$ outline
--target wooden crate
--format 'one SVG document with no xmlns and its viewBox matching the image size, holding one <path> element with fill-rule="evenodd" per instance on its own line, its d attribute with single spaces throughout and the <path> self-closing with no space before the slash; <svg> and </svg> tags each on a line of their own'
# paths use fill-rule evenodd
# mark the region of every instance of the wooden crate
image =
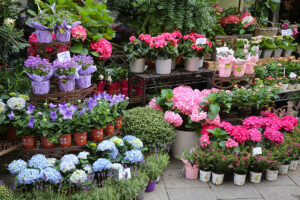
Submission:
<svg viewBox="0 0 300 200">
<path fill-rule="evenodd" d="M 203 67 L 209 70 L 214 71 L 218 71 L 218 62 L 216 61 L 204 61 Z"/>
</svg>

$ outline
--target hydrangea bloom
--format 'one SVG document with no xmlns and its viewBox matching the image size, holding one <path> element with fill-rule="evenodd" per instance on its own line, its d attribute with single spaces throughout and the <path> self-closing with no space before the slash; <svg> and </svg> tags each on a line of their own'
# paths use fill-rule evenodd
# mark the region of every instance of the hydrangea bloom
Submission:
<svg viewBox="0 0 300 200">
<path fill-rule="evenodd" d="M 56 158 L 48 158 L 47 161 L 47 167 L 53 167 L 54 166 L 56 162 Z"/>
<path fill-rule="evenodd" d="M 268 113 L 266 117 L 264 117 L 262 121 L 263 125 L 263 128 L 270 128 L 278 130 L 281 129 L 282 125 L 281 121 L 277 115 L 273 113 Z"/>
<path fill-rule="evenodd" d="M 81 39 L 83 43 L 85 40 L 87 35 L 86 30 L 83 26 L 79 25 L 77 26 L 76 26 L 72 28 L 71 29 L 72 37 L 76 38 L 77 39 Z"/>
<path fill-rule="evenodd" d="M 193 110 L 192 113 L 191 117 L 190 115 L 192 121 L 197 122 L 199 122 L 207 118 L 208 117 L 206 112 L 202 111 L 201 110 L 200 114 L 198 110 Z"/>
<path fill-rule="evenodd" d="M 113 163 L 112 165 L 112 169 L 117 170 L 115 171 L 120 171 L 121 170 L 122 171 L 124 169 L 122 165 L 119 163 Z"/>
<path fill-rule="evenodd" d="M 264 132 L 265 139 L 266 138 L 270 140 L 270 141 L 274 143 L 279 144 L 283 142 L 284 142 L 284 135 L 279 131 L 275 129 L 271 128 L 267 128 Z"/>
<path fill-rule="evenodd" d="M 234 140 L 232 138 L 228 138 L 226 142 L 225 140 L 225 145 L 227 148 L 238 147 L 238 143 Z"/>
<path fill-rule="evenodd" d="M 126 136 L 122 139 L 126 141 L 130 144 L 135 148 L 139 149 L 143 147 L 143 142 L 138 138 L 134 136 L 128 135 Z"/>
<path fill-rule="evenodd" d="M 263 124 L 263 121 L 261 117 L 254 116 L 250 116 L 250 117 L 244 119 L 243 122 L 243 126 L 248 129 L 256 128 L 257 129 L 261 128 Z"/>
<path fill-rule="evenodd" d="M 226 132 L 231 133 L 234 128 L 234 126 L 229 122 L 224 121 L 220 123 L 220 127 L 224 129 Z"/>
<path fill-rule="evenodd" d="M 87 181 L 87 175 L 85 171 L 83 170 L 77 170 L 75 171 L 74 171 L 70 177 L 70 182 L 75 184 L 79 184 L 83 183 Z"/>
<path fill-rule="evenodd" d="M 74 163 L 74 165 L 75 165 L 79 164 L 79 160 L 77 156 L 74 154 L 68 154 L 64 155 L 61 159 L 61 162 L 67 162 Z"/>
<path fill-rule="evenodd" d="M 86 164 L 81 167 L 83 167 L 83 171 L 84 169 L 88 174 L 92 174 L 93 172 L 92 166 L 88 164 Z"/>
<path fill-rule="evenodd" d="M 78 155 L 78 158 L 81 159 L 85 160 L 89 158 L 87 156 L 91 155 L 90 154 L 89 152 L 83 151 L 82 153 L 81 151 Z"/>
<path fill-rule="evenodd" d="M 229 134 L 232 138 L 236 140 L 240 143 L 242 143 L 248 140 L 249 138 L 249 133 L 247 129 L 242 126 L 238 125 L 236 126 L 235 126 L 233 130 Z"/>
<path fill-rule="evenodd" d="M 64 173 L 71 171 L 76 168 L 75 164 L 72 162 L 69 161 L 71 160 L 66 160 L 68 161 L 62 162 L 60 164 L 60 171 L 62 171 Z"/>
<path fill-rule="evenodd" d="M 102 38 L 101 40 L 94 42 L 90 43 L 91 50 L 93 50 L 99 53 L 100 53 L 99 59 L 102 60 L 104 60 L 110 57 L 112 52 L 112 47 L 111 43 L 106 40 L 107 39 Z"/>
<path fill-rule="evenodd" d="M 24 98 L 18 97 L 13 97 L 11 98 L 7 101 L 7 103 L 8 107 L 13 110 L 20 110 L 24 108 L 25 106 L 26 100 Z"/>
<path fill-rule="evenodd" d="M 8 169 L 9 170 L 11 174 L 19 174 L 19 173 L 27 168 L 27 164 L 24 160 L 18 159 L 20 160 L 15 160 L 9 164 Z"/>
<path fill-rule="evenodd" d="M 126 151 L 125 154 L 124 160 L 127 161 L 129 161 L 131 164 L 141 162 L 143 159 L 143 155 L 141 151 L 136 149 L 134 149 L 130 151 Z"/>
<path fill-rule="evenodd" d="M 149 103 L 148 107 L 149 107 L 159 110 L 159 111 L 163 111 L 163 110 L 160 105 L 155 103 L 156 102 L 156 98 L 153 98 Z"/>
<path fill-rule="evenodd" d="M 44 180 L 45 181 L 47 181 L 55 183 L 59 183 L 62 179 L 61 173 L 55 169 L 50 167 L 48 167 L 46 168 L 42 170 L 41 170 L 40 174 L 40 178 Z"/>
<path fill-rule="evenodd" d="M 98 144 L 97 149 L 100 151 L 114 151 L 112 150 L 116 149 L 116 147 L 114 143 L 115 142 L 113 142 L 109 140 L 105 140 Z"/>
<path fill-rule="evenodd" d="M 221 122 L 219 114 L 217 114 L 217 116 L 213 119 L 210 120 L 207 116 L 206 123 L 211 124 L 218 126 L 219 126 Z"/>
<path fill-rule="evenodd" d="M 200 138 L 200 143 L 201 147 L 206 147 L 211 144 L 211 141 L 209 139 L 209 135 L 207 134 L 202 134 L 202 136 Z"/>
<path fill-rule="evenodd" d="M 255 128 L 251 129 L 249 131 L 249 136 L 251 141 L 257 142 L 261 142 L 262 138 L 261 132 Z"/>
<path fill-rule="evenodd" d="M 0 102 L 0 114 L 5 113 L 6 109 L 6 104 L 1 101 Z"/>
<path fill-rule="evenodd" d="M 218 126 L 211 124 L 207 124 L 203 125 L 201 130 L 201 134 L 205 135 L 206 134 L 212 134 L 206 130 L 211 129 L 212 129 L 212 130 L 216 128 L 218 128 Z"/>
<path fill-rule="evenodd" d="M 298 126 L 298 119 L 296 117 L 290 116 L 285 116 L 281 118 L 281 120 L 282 128 L 286 131 L 290 131 L 294 130 L 294 127 Z"/>
<path fill-rule="evenodd" d="M 124 141 L 120 138 L 115 136 L 113 137 L 109 140 L 115 143 L 115 144 L 120 146 L 124 146 Z"/>
<path fill-rule="evenodd" d="M 44 155 L 40 154 L 38 154 L 34 155 L 28 162 L 30 168 L 31 167 L 37 169 L 43 169 L 47 167 L 47 162 L 48 162 L 46 157 Z"/>
<path fill-rule="evenodd" d="M 112 167 L 112 165 L 110 161 L 106 159 L 102 158 L 99 158 L 98 160 L 93 163 L 93 168 L 94 172 L 100 172 L 104 170 L 110 170 Z"/>
<path fill-rule="evenodd" d="M 26 169 L 19 173 L 19 175 L 17 177 L 18 184 L 22 184 L 23 185 L 28 184 L 32 184 L 36 182 L 36 180 L 38 180 L 40 176 L 39 170 L 35 169 Z"/>
<path fill-rule="evenodd" d="M 166 111 L 164 117 L 164 118 L 166 121 L 167 122 L 174 125 L 176 127 L 178 127 L 182 125 L 183 121 L 180 115 L 171 111 Z"/>
</svg>

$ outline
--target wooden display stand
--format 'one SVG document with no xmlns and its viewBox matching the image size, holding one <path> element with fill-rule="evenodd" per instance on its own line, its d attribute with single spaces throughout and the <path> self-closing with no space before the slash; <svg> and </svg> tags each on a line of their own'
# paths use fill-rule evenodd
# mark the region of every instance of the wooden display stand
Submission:
<svg viewBox="0 0 300 200">
<path fill-rule="evenodd" d="M 239 87 L 245 87 L 248 85 L 254 85 L 255 78 L 255 74 L 247 75 L 245 75 L 241 77 L 219 77 L 218 71 L 216 71 L 213 76 L 212 81 L 212 87 L 225 90 L 233 88 L 235 85 Z"/>
</svg>

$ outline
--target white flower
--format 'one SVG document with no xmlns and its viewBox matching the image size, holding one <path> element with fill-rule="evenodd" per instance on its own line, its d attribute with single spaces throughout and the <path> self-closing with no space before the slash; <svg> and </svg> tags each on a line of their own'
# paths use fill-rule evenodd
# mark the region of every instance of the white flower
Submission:
<svg viewBox="0 0 300 200">
<path fill-rule="evenodd" d="M 7 103 L 8 107 L 13 110 L 20 110 L 24 108 L 25 106 L 25 104 L 26 100 L 20 97 L 13 97 L 11 98 L 7 101 Z"/>
<path fill-rule="evenodd" d="M 89 152 L 83 151 L 84 152 L 80 152 L 78 155 L 78 158 L 81 159 L 85 160 L 88 158 L 86 157 L 90 155 L 90 153 Z"/>
<path fill-rule="evenodd" d="M 107 80 L 110 84 L 112 81 L 112 80 L 111 76 L 108 76 Z"/>
<path fill-rule="evenodd" d="M 61 162 L 60 165 L 60 170 L 64 173 L 71 171 L 76 168 L 75 164 L 73 162 L 69 162 L 67 161 L 65 162 Z"/>
<path fill-rule="evenodd" d="M 64 155 L 61 159 L 61 162 L 66 162 L 73 163 L 75 165 L 79 164 L 79 160 L 77 156 L 74 154 L 68 154 Z"/>
<path fill-rule="evenodd" d="M 93 172 L 92 166 L 88 164 L 84 164 L 86 165 L 83 165 L 83 169 L 89 174 L 92 174 Z"/>
<path fill-rule="evenodd" d="M 16 20 L 11 18 L 6 18 L 4 21 L 4 23 L 6 26 L 13 25 L 14 25 Z"/>
<path fill-rule="evenodd" d="M 47 166 L 49 167 L 53 167 L 54 166 L 56 162 L 56 158 L 48 158 L 47 161 Z"/>
<path fill-rule="evenodd" d="M 104 77 L 101 73 L 99 76 L 100 81 L 101 80 L 105 79 L 104 78 Z"/>
<path fill-rule="evenodd" d="M 42 112 L 38 112 L 37 115 L 42 116 L 43 115 Z"/>
<path fill-rule="evenodd" d="M 123 171 L 123 169 L 124 169 L 122 165 L 118 163 L 113 163 L 112 165 L 112 169 L 115 169 L 117 171 Z"/>
<path fill-rule="evenodd" d="M 6 111 L 6 107 L 5 102 L 4 104 L 1 100 L 0 102 L 0 114 L 5 112 Z"/>
<path fill-rule="evenodd" d="M 233 55 L 234 53 L 234 51 L 233 50 L 228 48 L 229 47 L 219 47 L 221 48 L 216 48 L 217 52 L 217 55 L 223 56 L 227 56 L 226 57 L 230 55 Z"/>
<path fill-rule="evenodd" d="M 297 74 L 296 74 L 292 72 L 291 72 L 289 76 L 291 78 L 295 78 L 293 79 L 297 78 Z"/>
<path fill-rule="evenodd" d="M 71 183 L 78 184 L 83 183 L 87 181 L 87 175 L 85 171 L 83 170 L 77 170 L 75 171 L 74 171 L 70 177 L 70 179 Z"/>
</svg>

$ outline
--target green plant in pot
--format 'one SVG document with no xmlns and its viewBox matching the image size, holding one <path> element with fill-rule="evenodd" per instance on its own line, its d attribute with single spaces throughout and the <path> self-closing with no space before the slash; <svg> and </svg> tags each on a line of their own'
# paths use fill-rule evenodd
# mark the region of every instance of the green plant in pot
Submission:
<svg viewBox="0 0 300 200">
<path fill-rule="evenodd" d="M 239 153 L 234 155 L 232 159 L 232 163 L 229 166 L 229 168 L 232 168 L 234 172 L 234 184 L 237 185 L 244 185 L 246 180 L 246 175 L 248 171 L 249 166 L 251 161 L 251 154 L 246 152 L 241 152 Z"/>
<path fill-rule="evenodd" d="M 170 156 L 166 153 L 158 152 L 156 151 L 155 153 L 150 155 L 150 156 L 147 157 L 148 161 L 149 162 L 153 162 L 158 163 L 156 164 L 160 167 L 158 167 L 160 171 L 160 174 L 157 179 L 156 182 L 157 184 L 160 180 L 160 177 L 165 169 L 169 163 Z"/>
<path fill-rule="evenodd" d="M 198 161 L 200 170 L 200 174 L 199 174 L 201 182 L 209 182 L 211 178 L 211 172 L 213 165 L 213 155 L 209 148 L 201 148 L 199 151 Z"/>
<path fill-rule="evenodd" d="M 269 181 L 276 181 L 278 176 L 278 173 L 279 165 L 277 161 L 278 159 L 278 155 L 275 153 L 271 151 L 267 150 L 266 149 L 264 153 L 267 158 L 267 162 L 266 179 Z"/>
<path fill-rule="evenodd" d="M 267 157 L 263 155 L 255 155 L 251 158 L 250 169 L 250 182 L 255 183 L 260 183 L 262 175 L 262 173 L 266 171 L 268 167 Z"/>
<path fill-rule="evenodd" d="M 259 48 L 263 50 L 262 55 L 263 58 L 271 58 L 271 56 L 274 50 L 278 48 L 275 42 L 274 38 L 265 36 L 263 38 L 262 36 L 262 41 Z"/>
<path fill-rule="evenodd" d="M 148 184 L 146 188 L 146 192 L 153 192 L 155 190 L 155 186 L 157 178 L 161 175 L 161 170 L 159 166 L 161 165 L 155 161 L 157 160 L 150 160 L 146 159 L 144 165 L 141 166 L 143 172 L 148 175 L 149 180 Z"/>
<path fill-rule="evenodd" d="M 199 150 L 195 148 L 193 148 L 189 150 L 185 149 L 181 156 L 177 156 L 184 164 L 185 170 L 185 174 L 186 178 L 191 180 L 199 178 L 198 177 L 199 169 L 198 158 L 197 160 Z"/>
</svg>

